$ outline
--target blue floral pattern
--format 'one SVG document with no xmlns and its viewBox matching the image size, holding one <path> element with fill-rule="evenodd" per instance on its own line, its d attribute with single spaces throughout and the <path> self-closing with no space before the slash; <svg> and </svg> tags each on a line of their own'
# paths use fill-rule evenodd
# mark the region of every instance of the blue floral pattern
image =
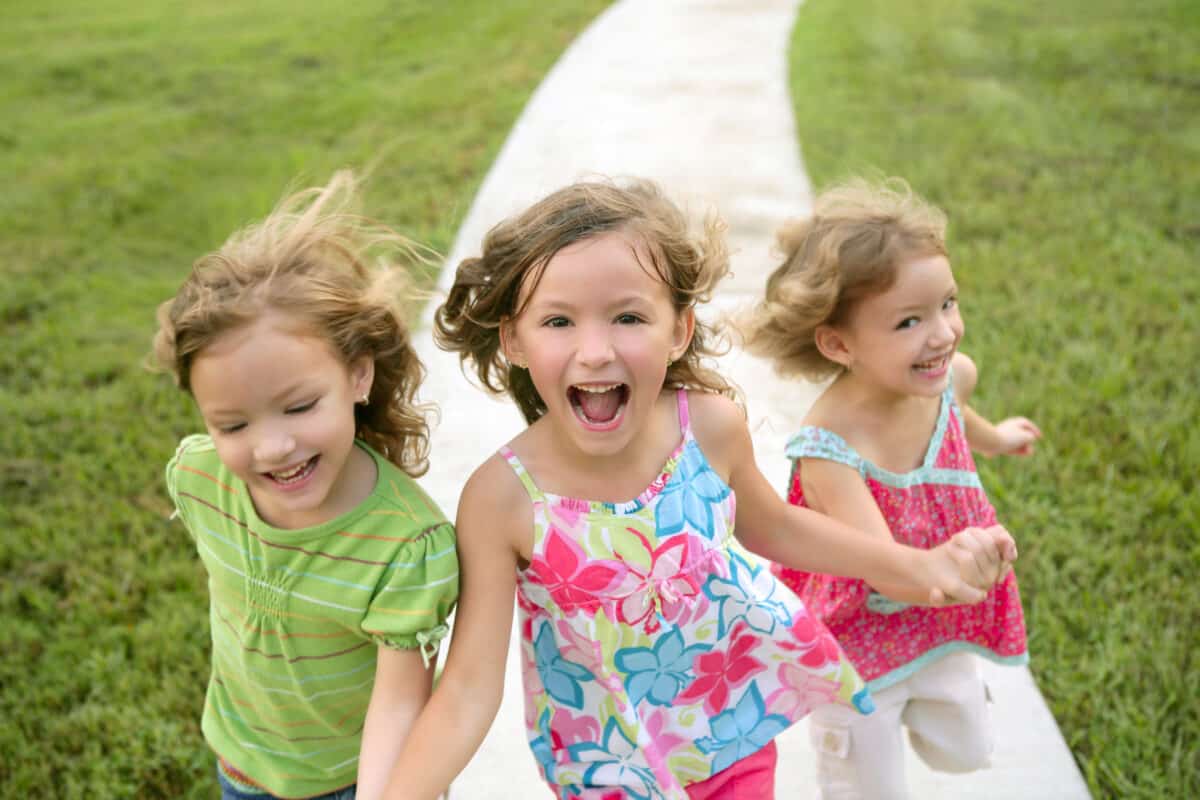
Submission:
<svg viewBox="0 0 1200 800">
<path fill-rule="evenodd" d="M 777 623 L 785 627 L 792 625 L 792 616 L 788 609 L 785 598 L 787 591 L 781 588 L 766 566 L 750 564 L 740 553 L 732 550 L 730 561 L 730 575 L 728 579 L 715 576 L 710 577 L 704 586 L 704 593 L 719 606 L 719 623 L 718 636 L 724 638 L 739 620 L 744 620 L 748 626 L 759 632 L 770 635 L 775 633 Z"/>
<path fill-rule="evenodd" d="M 618 670 L 626 674 L 625 685 L 630 701 L 636 705 L 644 699 L 651 705 L 670 706 L 680 691 L 694 678 L 691 668 L 695 656 L 711 650 L 711 645 L 701 644 L 686 646 L 680 631 L 676 628 L 668 631 L 651 648 L 643 647 L 623 648 L 615 654 L 614 663 Z"/>
</svg>

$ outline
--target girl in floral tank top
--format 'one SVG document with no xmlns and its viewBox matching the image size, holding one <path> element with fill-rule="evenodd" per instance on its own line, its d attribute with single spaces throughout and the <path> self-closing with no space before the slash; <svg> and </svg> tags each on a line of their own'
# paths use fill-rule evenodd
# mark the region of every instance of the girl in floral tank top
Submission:
<svg viewBox="0 0 1200 800">
<path fill-rule="evenodd" d="M 996 515 L 979 482 L 971 452 L 1029 454 L 1041 432 L 1026 418 L 1010 418 L 994 426 L 966 405 L 977 378 L 974 364 L 956 349 L 964 330 L 944 241 L 944 217 L 898 182 L 875 186 L 857 182 L 832 189 L 817 198 L 813 216 L 784 229 L 779 239 L 786 261 L 769 279 L 765 300 L 746 325 L 749 348 L 774 359 L 781 371 L 834 379 L 786 450 L 794 463 L 788 501 L 822 511 L 858 528 L 916 548 L 935 548 L 966 527 L 995 525 Z M 907 726 L 915 751 L 933 768 L 957 773 L 986 766 L 992 745 L 985 690 L 974 658 L 979 655 L 1001 664 L 1027 663 L 1025 627 L 1015 578 L 1010 570 L 978 605 L 930 608 L 902 602 L 887 585 L 776 564 L 772 569 L 830 629 L 867 683 L 880 709 L 870 720 L 855 719 L 828 705 L 816 710 L 810 730 L 817 753 L 819 778 L 825 798 L 907 798 L 899 726 Z"/>
<path fill-rule="evenodd" d="M 724 380 L 702 365 L 714 334 L 693 312 L 728 268 L 719 225 L 713 219 L 695 236 L 681 212 L 651 183 L 582 182 L 559 191 L 488 233 L 481 258 L 464 260 L 436 321 L 438 342 L 472 363 L 483 385 L 516 399 L 530 426 L 474 472 L 463 491 L 456 522 L 463 583 L 449 658 L 437 690 L 406 743 L 388 798 L 433 797 L 465 765 L 489 726 L 499 703 L 514 593 L 518 601 L 528 743 L 554 797 L 598 799 L 772 798 L 775 736 L 819 703 L 833 703 L 857 715 L 872 710 L 863 682 L 830 635 L 748 550 L 795 568 L 850 575 L 899 587 L 901 597 L 916 602 L 977 601 L 997 578 L 1014 546 L 1003 528 L 974 529 L 933 550 L 920 550 L 864 535 L 825 516 L 786 504 L 757 471 L 744 418 Z"/>
</svg>

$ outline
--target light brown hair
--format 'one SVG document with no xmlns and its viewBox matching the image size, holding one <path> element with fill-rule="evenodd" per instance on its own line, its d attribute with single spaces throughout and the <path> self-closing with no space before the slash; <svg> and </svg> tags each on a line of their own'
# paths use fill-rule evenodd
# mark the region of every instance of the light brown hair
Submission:
<svg viewBox="0 0 1200 800">
<path fill-rule="evenodd" d="M 352 212 L 357 184 L 351 172 L 341 171 L 326 186 L 307 189 L 286 197 L 264 221 L 234 233 L 219 249 L 198 259 L 175 296 L 159 305 L 152 357 L 159 367 L 172 374 L 178 387 L 191 394 L 190 374 L 194 359 L 222 333 L 249 323 L 271 309 L 294 318 L 303 329 L 323 338 L 347 366 L 365 357 L 374 361 L 374 377 L 367 405 L 355 405 L 356 435 L 410 475 L 418 476 L 427 470 L 429 431 L 425 407 L 417 404 L 414 397 L 426 373 L 411 343 L 402 307 L 413 295 L 405 266 L 428 262 L 427 251 L 387 227 Z"/>
<path fill-rule="evenodd" d="M 746 350 L 772 360 L 779 373 L 821 380 L 839 372 L 842 366 L 825 358 L 814 343 L 818 326 L 844 324 L 858 301 L 892 287 L 901 264 L 917 257 L 948 256 L 945 239 L 946 217 L 941 211 L 915 194 L 903 179 L 893 178 L 878 182 L 856 179 L 832 186 L 816 197 L 811 216 L 786 223 L 777 233 L 777 244 L 784 260 L 769 276 L 762 301 L 740 321 Z"/>
<path fill-rule="evenodd" d="M 643 243 L 652 263 L 649 268 L 668 286 L 677 313 L 709 300 L 718 281 L 729 271 L 723 223 L 710 214 L 699 231 L 693 232 L 683 212 L 653 182 L 635 179 L 620 185 L 607 179 L 574 183 L 553 193 L 521 213 L 493 227 L 484 238 L 481 256 L 462 260 L 447 298 L 435 315 L 435 339 L 442 348 L 459 354 L 464 365 L 470 360 L 483 387 L 496 394 L 509 393 L 529 424 L 544 414 L 547 407 L 534 386 L 528 370 L 505 362 L 501 348 L 500 326 L 523 312 L 522 286 L 531 281 L 525 300 L 531 295 L 544 267 L 557 252 L 575 242 L 608 232 L 624 231 Z M 696 320 L 694 336 L 685 352 L 668 369 L 664 385 L 721 393 L 736 399 L 733 387 L 702 361 L 718 352 L 719 337 L 713 327 Z"/>
</svg>

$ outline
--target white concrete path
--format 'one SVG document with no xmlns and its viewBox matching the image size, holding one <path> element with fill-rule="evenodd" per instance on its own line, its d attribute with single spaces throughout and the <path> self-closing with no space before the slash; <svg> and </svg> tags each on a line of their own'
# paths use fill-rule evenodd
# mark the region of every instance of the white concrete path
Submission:
<svg viewBox="0 0 1200 800">
<path fill-rule="evenodd" d="M 770 236 L 779 223 L 806 210 L 811 191 L 800 161 L 786 80 L 786 51 L 798 1 L 784 0 L 622 0 L 605 12 L 566 52 L 531 99 L 484 182 L 463 225 L 441 279 L 446 288 L 460 259 L 476 254 L 486 229 L 552 190 L 588 174 L 653 177 L 695 213 L 714 205 L 729 223 L 734 275 L 725 282 L 711 312 L 743 306 L 760 290 L 771 267 Z M 910 782 L 914 798 L 1088 798 L 1087 790 L 1054 722 L 1027 669 L 988 667 L 987 674 L 996 702 L 998 748 L 992 769 L 965 776 L 937 774 L 910 758 Z M 443 417 L 434 434 L 431 472 L 422 482 L 448 513 L 454 513 L 461 485 L 470 472 L 522 427 L 519 415 L 510 403 L 491 399 L 464 379 L 455 358 L 435 350 L 426 325 L 417 344 L 431 372 L 424 396 L 440 405 Z M 481 750 L 455 784 L 452 800 L 522 800 L 547 796 L 525 742 L 516 644 L 510 648 L 504 704 Z M 762 362 L 736 351 L 723 360 L 722 369 L 745 389 L 758 458 L 766 475 L 781 488 L 788 472 L 782 445 L 820 389 L 780 382 Z M 803 722 L 781 736 L 777 789 L 780 798 L 814 797 L 814 761 Z"/>
</svg>

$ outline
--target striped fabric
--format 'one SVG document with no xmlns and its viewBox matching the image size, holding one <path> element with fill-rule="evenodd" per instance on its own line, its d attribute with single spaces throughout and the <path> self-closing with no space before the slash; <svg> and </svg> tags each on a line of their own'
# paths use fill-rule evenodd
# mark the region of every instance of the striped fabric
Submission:
<svg viewBox="0 0 1200 800">
<path fill-rule="evenodd" d="M 279 798 L 303 798 L 330 792 L 355 782 L 363 721 L 372 688 L 377 645 L 432 653 L 447 631 L 446 620 L 456 601 L 459 579 L 453 527 L 415 481 L 361 442 L 357 442 L 377 463 L 379 479 L 372 495 L 353 511 L 318 527 L 295 530 L 274 529 L 258 517 L 244 484 L 221 464 L 210 436 L 185 437 L 166 470 L 167 488 L 209 574 L 212 669 L 202 722 L 204 736 L 216 753 L 234 768 Z"/>
</svg>

